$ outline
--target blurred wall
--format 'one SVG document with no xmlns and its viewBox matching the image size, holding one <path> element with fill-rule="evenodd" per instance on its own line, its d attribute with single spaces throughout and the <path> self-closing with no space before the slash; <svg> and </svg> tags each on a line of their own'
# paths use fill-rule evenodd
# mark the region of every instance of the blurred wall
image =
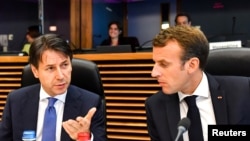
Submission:
<svg viewBox="0 0 250 141">
<path fill-rule="evenodd" d="M 250 1 L 246 0 L 231 1 L 223 0 L 205 0 L 201 1 L 197 0 L 181 0 L 181 10 L 190 13 L 193 25 L 200 26 L 210 41 L 241 39 L 244 42 L 250 38 L 250 26 L 247 26 L 250 22 L 249 16 L 250 12 Z M 161 25 L 161 3 L 169 3 L 170 5 L 169 9 L 170 13 L 165 13 L 169 15 L 169 22 L 171 26 L 173 26 L 176 13 L 176 0 L 144 0 L 140 1 L 127 2 L 127 12 L 128 30 L 128 36 L 136 36 L 141 44 L 153 39 L 154 36 L 160 31 Z M 38 0 L 5 0 L 1 2 L 0 15 L 1 20 L 0 25 L 0 35 L 6 35 L 9 37 L 13 37 L 13 39 L 8 41 L 8 50 L 13 51 L 20 51 L 25 41 L 25 34 L 28 26 L 36 24 L 39 24 L 38 15 Z M 123 6 L 121 2 L 114 1 L 110 2 L 103 0 L 93 0 L 93 33 L 89 35 L 93 37 L 93 48 L 101 43 L 102 40 L 108 37 L 108 31 L 107 24 L 113 20 L 117 20 L 123 22 L 124 15 Z M 70 7 L 69 0 L 44 0 L 44 7 L 45 33 L 51 32 L 59 34 L 68 39 L 70 38 L 70 33 L 69 29 L 70 25 Z M 57 31 L 49 31 L 49 27 L 54 25 L 57 27 Z M 145 46 L 151 46 L 150 42 Z M 216 9 L 215 3 L 219 4 Z M 0 45 L 0 51 L 2 51 L 1 43 Z"/>
<path fill-rule="evenodd" d="M 192 24 L 200 26 L 201 30 L 205 33 L 210 42 L 217 41 L 242 40 L 243 46 L 246 45 L 246 41 L 250 38 L 250 17 L 249 19 L 250 11 L 250 0 L 239 0 L 235 1 L 221 0 L 205 0 L 201 1 L 197 0 L 182 0 L 182 10 L 191 14 L 192 20 Z"/>
</svg>

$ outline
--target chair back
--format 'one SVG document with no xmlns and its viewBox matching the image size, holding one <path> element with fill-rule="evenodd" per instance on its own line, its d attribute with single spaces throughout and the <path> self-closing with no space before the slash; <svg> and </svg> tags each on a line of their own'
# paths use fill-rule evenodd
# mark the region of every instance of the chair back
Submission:
<svg viewBox="0 0 250 141">
<path fill-rule="evenodd" d="M 214 75 L 225 75 L 244 76 L 250 76 L 250 48 L 220 48 L 222 49 L 218 49 L 210 50 L 210 52 L 208 57 L 208 61 L 205 70 L 207 72 Z"/>
<path fill-rule="evenodd" d="M 72 69 L 71 84 L 75 85 L 82 88 L 98 94 L 103 98 L 104 98 L 104 91 L 100 75 L 99 70 L 97 66 L 94 62 L 88 60 L 72 58 Z M 32 73 L 30 65 L 29 64 L 25 66 L 22 72 L 21 83 L 21 87 L 23 87 L 34 84 L 39 83 L 39 81 L 38 79 L 34 77 L 33 73 Z"/>
</svg>

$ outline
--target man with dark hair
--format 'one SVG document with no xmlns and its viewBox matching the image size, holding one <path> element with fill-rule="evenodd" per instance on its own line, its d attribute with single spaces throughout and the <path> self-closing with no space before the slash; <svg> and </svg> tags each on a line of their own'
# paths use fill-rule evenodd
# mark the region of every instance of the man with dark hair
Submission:
<svg viewBox="0 0 250 141">
<path fill-rule="evenodd" d="M 101 97 L 99 95 L 71 84 L 72 63 L 73 53 L 70 47 L 66 41 L 57 35 L 53 34 L 47 34 L 37 37 L 31 45 L 29 58 L 28 60 L 32 71 L 35 77 L 39 79 L 40 83 L 20 88 L 9 93 L 8 95 L 0 125 L 0 141 L 21 141 L 23 131 L 28 130 L 32 130 L 36 131 L 36 141 L 73 141 L 77 140 L 77 134 L 81 132 L 88 135 L 92 141 L 106 141 L 106 129 L 103 111 L 103 106 Z"/>
<path fill-rule="evenodd" d="M 208 141 L 208 125 L 250 125 L 250 77 L 230 76 L 217 76 L 207 73 L 204 69 L 206 65 L 209 53 L 209 44 L 203 32 L 198 28 L 190 26 L 173 26 L 159 32 L 153 40 L 153 51 L 152 56 L 154 63 L 151 76 L 157 79 L 158 82 L 162 89 L 155 94 L 149 97 L 145 102 L 147 122 L 148 132 L 152 141 L 174 141 L 178 131 L 177 129 L 178 123 L 181 119 L 187 117 L 192 121 L 187 133 L 186 131 L 183 135 L 183 141 L 195 141 L 195 139 L 199 141 Z M 199 116 L 195 119 L 193 118 L 194 113 Z M 192 111 L 194 108 L 195 112 Z"/>
<path fill-rule="evenodd" d="M 27 53 L 25 54 L 29 55 L 29 51 L 31 43 L 33 42 L 35 38 L 39 37 L 41 35 L 39 26 L 37 25 L 31 25 L 33 26 L 29 26 L 26 34 L 26 38 L 27 42 L 24 46 L 22 50 L 22 52 Z"/>
<path fill-rule="evenodd" d="M 184 13 L 178 13 L 175 18 L 175 25 L 186 25 L 191 26 L 191 18 L 189 14 L 182 12 Z"/>
</svg>

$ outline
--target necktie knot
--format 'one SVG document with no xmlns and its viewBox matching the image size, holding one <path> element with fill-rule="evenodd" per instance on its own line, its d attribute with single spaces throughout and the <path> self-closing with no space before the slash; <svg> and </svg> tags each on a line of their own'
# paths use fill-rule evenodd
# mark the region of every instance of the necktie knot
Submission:
<svg viewBox="0 0 250 141">
<path fill-rule="evenodd" d="M 186 102 L 188 106 L 188 107 L 192 107 L 196 106 L 196 97 L 198 96 L 194 95 L 193 96 L 189 96 L 184 98 L 184 99 Z"/>
<path fill-rule="evenodd" d="M 57 100 L 58 99 L 54 98 L 51 97 L 47 99 L 49 100 L 48 107 L 53 107 L 55 103 Z"/>
</svg>

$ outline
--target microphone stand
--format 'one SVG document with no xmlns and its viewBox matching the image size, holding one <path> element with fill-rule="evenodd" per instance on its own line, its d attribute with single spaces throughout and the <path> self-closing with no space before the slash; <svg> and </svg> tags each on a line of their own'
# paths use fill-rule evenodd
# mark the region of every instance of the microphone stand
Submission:
<svg viewBox="0 0 250 141">
<path fill-rule="evenodd" d="M 145 44 L 149 43 L 153 41 L 152 39 L 147 41 L 146 41 L 139 46 L 138 50 L 142 50 L 144 45 L 147 45 Z"/>
</svg>

